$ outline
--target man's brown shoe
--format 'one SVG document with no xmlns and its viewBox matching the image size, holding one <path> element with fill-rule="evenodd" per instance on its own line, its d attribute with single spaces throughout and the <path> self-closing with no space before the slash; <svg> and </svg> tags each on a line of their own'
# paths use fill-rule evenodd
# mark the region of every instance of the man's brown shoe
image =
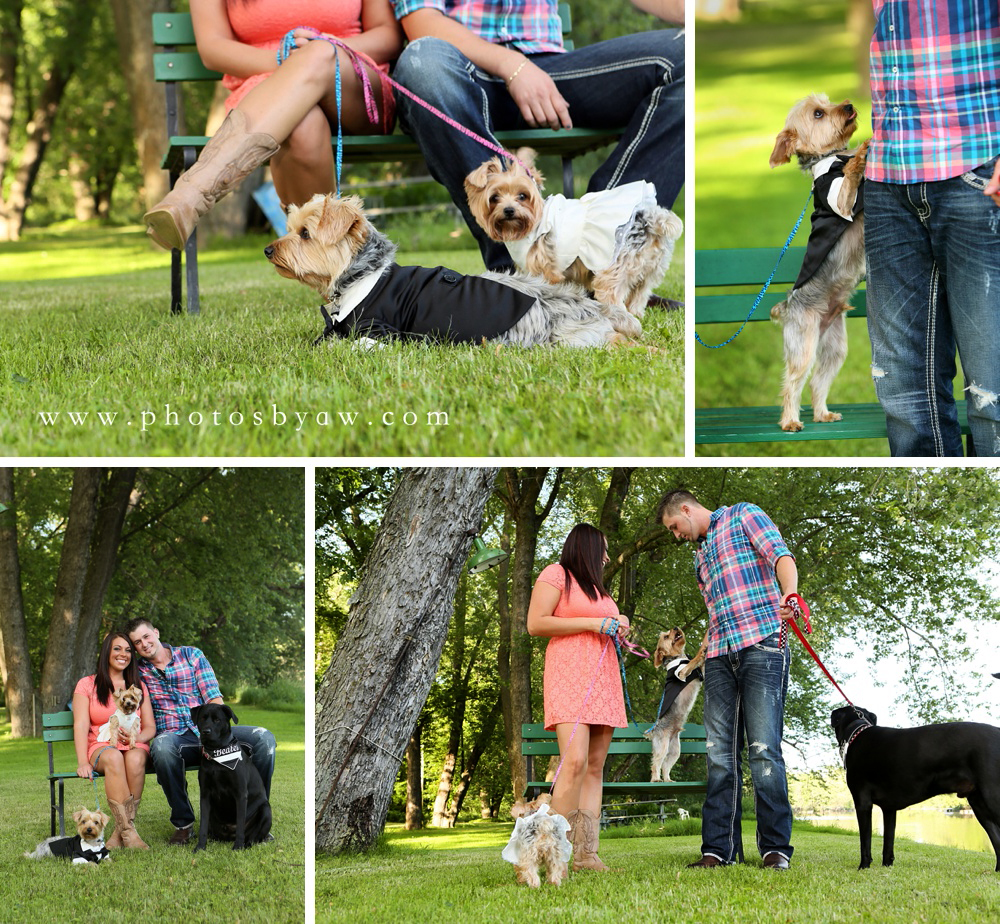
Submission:
<svg viewBox="0 0 1000 924">
<path fill-rule="evenodd" d="M 711 855 L 703 855 L 699 861 L 689 864 L 688 863 L 688 868 L 715 868 L 723 865 L 719 859 Z"/>
<path fill-rule="evenodd" d="M 186 846 L 190 842 L 193 830 L 193 826 L 176 829 L 168 842 L 168 846 Z"/>
<path fill-rule="evenodd" d="M 779 853 L 775 852 L 770 852 L 765 855 L 763 859 L 763 865 L 765 869 L 788 870 L 790 865 L 788 859 Z"/>
</svg>

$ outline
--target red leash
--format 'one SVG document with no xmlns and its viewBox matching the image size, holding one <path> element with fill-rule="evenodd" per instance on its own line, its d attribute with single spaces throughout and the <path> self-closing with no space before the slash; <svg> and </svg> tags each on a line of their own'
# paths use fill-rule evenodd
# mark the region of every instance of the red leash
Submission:
<svg viewBox="0 0 1000 924">
<path fill-rule="evenodd" d="M 794 614 L 792 619 L 783 621 L 780 637 L 780 647 L 784 647 L 787 636 L 787 626 L 790 626 L 814 660 L 837 690 L 850 705 L 855 705 L 847 696 L 827 669 L 800 629 L 796 621 L 799 616 L 803 617 L 806 633 L 811 633 L 810 610 L 804 599 L 798 593 L 789 595 L 788 604 L 792 609 Z"/>
</svg>

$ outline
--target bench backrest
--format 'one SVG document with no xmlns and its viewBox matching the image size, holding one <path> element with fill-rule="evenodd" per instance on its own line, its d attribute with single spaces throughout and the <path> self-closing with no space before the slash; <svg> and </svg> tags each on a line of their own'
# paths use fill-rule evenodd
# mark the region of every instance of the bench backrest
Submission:
<svg viewBox="0 0 1000 924">
<path fill-rule="evenodd" d="M 43 713 L 42 718 L 42 738 L 47 744 L 49 767 L 49 774 L 54 773 L 54 751 L 53 744 L 57 742 L 74 741 L 73 712 L 66 710 L 58 713 Z"/>
<path fill-rule="evenodd" d="M 780 254 L 780 248 L 754 248 L 748 249 L 696 250 L 695 277 L 696 323 L 738 322 L 745 319 L 760 289 L 774 270 Z M 770 321 L 770 308 L 782 300 L 798 275 L 806 247 L 790 247 L 778 264 L 771 286 L 755 310 L 751 321 Z M 847 317 L 864 317 L 866 313 L 866 293 L 862 288 L 851 298 L 852 308 Z M 744 287 L 743 293 L 717 292 L 721 287 Z M 753 287 L 752 291 L 746 291 L 746 287 Z"/>
<path fill-rule="evenodd" d="M 152 13 L 153 44 L 163 47 L 163 51 L 153 53 L 154 79 L 159 82 L 212 81 L 221 79 L 222 75 L 205 67 L 195 47 L 195 38 L 190 12 L 176 13 Z M 567 38 L 572 26 L 569 3 L 560 3 L 558 8 L 561 21 L 565 47 L 572 49 L 573 43 Z M 170 135 L 176 134 L 176 125 L 167 128 Z"/>
<path fill-rule="evenodd" d="M 521 752 L 523 756 L 553 756 L 560 753 L 555 731 L 545 731 L 543 723 L 522 724 L 522 739 Z M 618 728 L 614 730 L 609 754 L 651 754 L 652 748 L 650 741 L 643 737 L 643 733 L 651 727 L 651 723 L 634 723 L 625 728 Z M 704 725 L 689 723 L 684 726 L 681 735 L 681 754 L 707 754 Z"/>
</svg>

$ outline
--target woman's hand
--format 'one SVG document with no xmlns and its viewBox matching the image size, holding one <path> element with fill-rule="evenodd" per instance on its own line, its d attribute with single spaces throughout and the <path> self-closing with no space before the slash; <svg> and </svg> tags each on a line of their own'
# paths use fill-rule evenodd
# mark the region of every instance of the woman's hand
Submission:
<svg viewBox="0 0 1000 924">
<path fill-rule="evenodd" d="M 77 768 L 76 775 L 81 778 L 89 780 L 93 779 L 93 772 L 91 767 L 87 764 L 80 764 Z"/>
<path fill-rule="evenodd" d="M 533 128 L 547 127 L 553 129 L 573 127 L 569 112 L 569 105 L 560 93 L 551 77 L 544 71 L 525 57 L 522 63 L 513 75 L 507 77 L 507 88 L 526 122 Z"/>
</svg>

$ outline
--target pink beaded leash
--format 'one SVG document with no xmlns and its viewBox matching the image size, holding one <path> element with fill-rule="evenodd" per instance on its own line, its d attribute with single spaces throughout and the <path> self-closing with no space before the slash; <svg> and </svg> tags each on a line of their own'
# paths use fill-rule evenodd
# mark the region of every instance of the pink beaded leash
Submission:
<svg viewBox="0 0 1000 924">
<path fill-rule="evenodd" d="M 370 80 L 356 52 L 342 41 L 310 27 L 300 27 L 287 32 L 277 53 L 277 58 L 279 66 L 287 58 L 295 46 L 295 31 L 305 31 L 313 34 L 313 39 L 325 41 L 347 52 L 363 87 L 366 111 L 372 124 L 378 124 L 378 115 Z M 511 152 L 474 132 L 420 98 L 386 74 L 380 72 L 380 79 L 427 110 L 450 126 L 502 157 L 521 163 Z"/>
</svg>

